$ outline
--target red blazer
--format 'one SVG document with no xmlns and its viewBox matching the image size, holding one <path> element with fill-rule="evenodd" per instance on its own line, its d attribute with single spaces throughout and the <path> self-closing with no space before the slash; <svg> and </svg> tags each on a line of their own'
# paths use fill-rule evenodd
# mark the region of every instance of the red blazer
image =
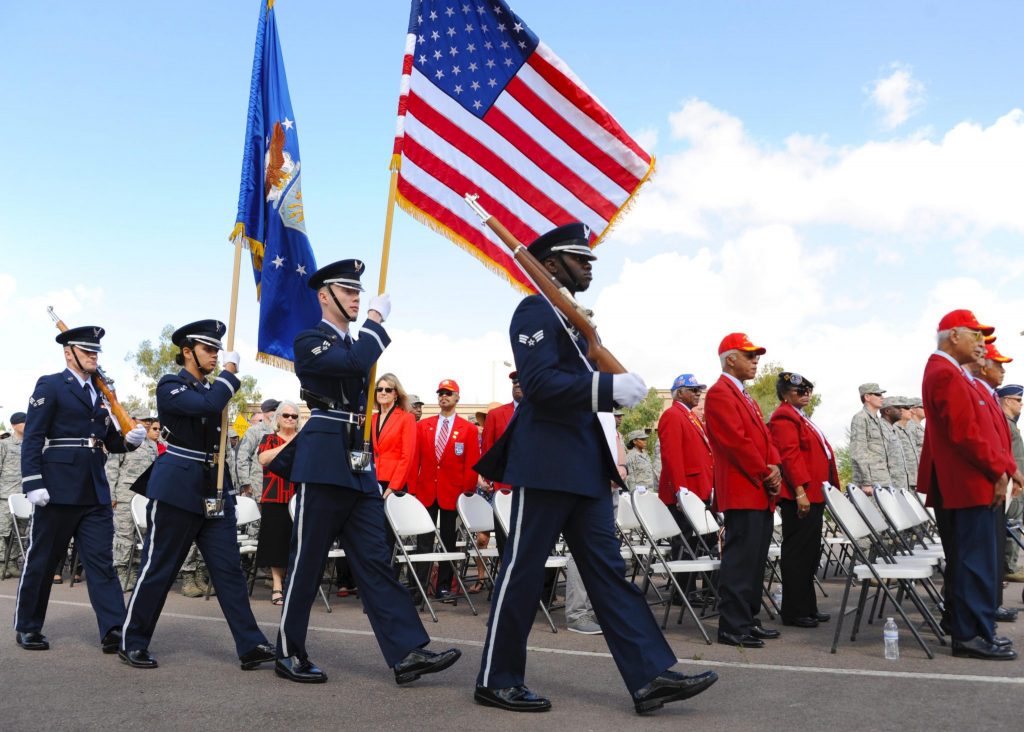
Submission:
<svg viewBox="0 0 1024 732">
<path fill-rule="evenodd" d="M 706 503 L 711 500 L 714 484 L 714 462 L 711 446 L 703 426 L 695 415 L 680 402 L 674 402 L 661 416 L 658 425 L 658 437 L 661 448 L 662 471 L 659 480 L 659 496 L 666 505 L 676 505 L 676 493 L 680 487 L 685 487 L 697 495 Z"/>
<path fill-rule="evenodd" d="M 769 432 L 781 458 L 781 470 L 784 478 L 780 498 L 795 500 L 796 486 L 806 486 L 805 492 L 810 503 L 824 503 L 823 483 L 827 482 L 836 487 L 841 487 L 832 447 L 797 409 L 787 403 L 781 403 L 771 416 L 768 425 Z"/>
<path fill-rule="evenodd" d="M 373 450 L 376 460 L 376 472 L 378 480 L 387 482 L 392 490 L 400 490 L 406 487 L 413 473 L 416 457 L 417 432 L 415 416 L 396 406 L 385 421 L 379 436 L 377 428 L 379 420 L 379 412 L 372 415 L 371 436 Z"/>
<path fill-rule="evenodd" d="M 1009 424 L 998 401 L 998 397 L 994 396 L 987 386 L 976 379 L 972 385 L 984 400 L 989 413 L 995 424 L 997 431 L 1010 450 L 1012 456 L 1012 437 L 1009 428 Z"/>
<path fill-rule="evenodd" d="M 460 416 L 454 416 L 448 441 L 439 463 L 435 455 L 435 432 L 437 428 L 439 417 L 435 415 L 419 422 L 417 426 L 417 457 L 414 468 L 415 478 L 410 480 L 409 490 L 427 507 L 437 504 L 441 509 L 455 510 L 457 498 L 462 493 L 476 491 L 477 475 L 473 468 L 480 456 L 478 428 Z"/>
<path fill-rule="evenodd" d="M 510 402 L 492 410 L 487 414 L 482 435 L 482 453 L 486 453 L 504 433 L 515 412 L 515 404 Z M 510 485 L 495 482 L 493 485 L 496 490 L 508 490 Z"/>
<path fill-rule="evenodd" d="M 926 364 L 922 387 L 922 396 L 928 419 L 919 467 L 917 489 L 928 494 L 928 505 L 934 505 L 937 491 L 945 508 L 955 509 L 990 505 L 994 497 L 994 483 L 1004 473 L 1014 474 L 1015 464 L 1010 449 L 990 416 L 986 398 L 974 387 L 962 369 L 938 354 L 932 354 Z"/>
<path fill-rule="evenodd" d="M 770 465 L 778 465 L 781 461 L 756 402 L 745 396 L 725 374 L 708 391 L 705 403 L 706 428 L 712 448 L 714 462 L 715 505 L 720 512 L 735 509 L 774 510 L 774 502 L 769 496 L 763 482 L 770 474 Z"/>
</svg>

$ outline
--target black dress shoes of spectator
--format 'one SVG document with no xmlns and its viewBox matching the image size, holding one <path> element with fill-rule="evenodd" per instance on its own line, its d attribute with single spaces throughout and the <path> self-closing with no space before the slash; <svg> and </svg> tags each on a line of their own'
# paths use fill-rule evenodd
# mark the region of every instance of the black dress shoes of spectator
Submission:
<svg viewBox="0 0 1024 732">
<path fill-rule="evenodd" d="M 285 658 L 277 658 L 275 664 L 275 673 L 280 677 L 299 683 L 323 683 L 327 681 L 327 675 L 307 659 L 301 661 L 296 655 Z"/>
<path fill-rule="evenodd" d="M 1001 647 L 1009 647 L 1013 645 L 1013 641 L 1009 638 L 1001 636 L 994 636 L 990 641 L 990 643 L 996 646 Z"/>
<path fill-rule="evenodd" d="M 636 712 L 641 714 L 661 708 L 664 704 L 693 697 L 705 690 L 718 680 L 718 676 L 714 671 L 709 671 L 693 676 L 687 676 L 671 670 L 667 670 L 632 695 Z"/>
<path fill-rule="evenodd" d="M 481 705 L 496 707 L 510 711 L 523 712 L 545 712 L 551 710 L 551 703 L 549 699 L 535 694 L 524 686 L 517 686 L 505 688 L 490 688 L 482 686 L 477 686 L 474 693 L 474 700 Z"/>
<path fill-rule="evenodd" d="M 145 669 L 150 669 L 157 668 L 158 664 L 155 658 L 151 655 L 147 649 L 141 649 L 132 651 L 118 650 L 118 655 L 122 662 L 134 668 Z"/>
<path fill-rule="evenodd" d="M 275 648 L 268 644 L 260 644 L 240 657 L 241 670 L 252 670 L 264 663 L 272 662 L 276 660 Z"/>
<path fill-rule="evenodd" d="M 1003 607 L 999 607 L 996 611 L 995 620 L 998 622 L 1015 622 L 1019 612 L 1015 609 L 1010 609 Z"/>
<path fill-rule="evenodd" d="M 831 616 L 827 613 L 817 612 L 812 616 L 820 623 L 824 623 L 829 621 Z"/>
<path fill-rule="evenodd" d="M 762 648 L 764 644 L 763 640 L 747 634 L 734 634 L 719 631 L 717 638 L 718 643 L 728 645 L 747 648 Z"/>
<path fill-rule="evenodd" d="M 987 660 L 1013 660 L 1017 658 L 1017 652 L 1009 647 L 1002 647 L 995 645 L 980 637 L 976 637 L 968 641 L 964 642 L 953 640 L 952 645 L 952 656 L 957 657 L 963 657 Z"/>
<path fill-rule="evenodd" d="M 16 632 L 16 638 L 17 644 L 24 649 L 29 650 L 49 650 L 50 646 L 45 636 L 37 632 L 27 632 L 29 633 Z"/>
<path fill-rule="evenodd" d="M 819 622 L 815 616 L 808 616 L 806 617 L 800 617 L 789 619 L 782 619 L 783 625 L 804 628 L 813 628 L 818 627 Z"/>
<path fill-rule="evenodd" d="M 765 628 L 760 625 L 755 625 L 750 628 L 749 634 L 754 637 L 763 640 L 780 638 L 781 633 L 776 629 L 771 629 Z"/>
<path fill-rule="evenodd" d="M 122 629 L 118 626 L 108 631 L 101 640 L 101 649 L 104 654 L 113 654 L 119 649 L 122 639 Z"/>
<path fill-rule="evenodd" d="M 404 659 L 394 666 L 395 680 L 398 685 L 409 683 L 418 679 L 422 675 L 440 672 L 452 666 L 461 656 L 461 651 L 457 649 L 451 649 L 438 653 L 433 652 L 426 649 L 414 649 Z"/>
</svg>

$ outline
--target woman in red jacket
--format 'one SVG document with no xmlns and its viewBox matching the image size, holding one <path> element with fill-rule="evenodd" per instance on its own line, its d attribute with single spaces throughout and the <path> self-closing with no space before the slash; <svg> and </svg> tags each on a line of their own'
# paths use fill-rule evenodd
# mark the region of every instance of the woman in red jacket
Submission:
<svg viewBox="0 0 1024 732">
<path fill-rule="evenodd" d="M 783 594 L 781 616 L 784 625 L 810 628 L 830 619 L 828 614 L 818 612 L 813 578 L 820 558 L 824 499 L 823 483 L 828 482 L 838 487 L 839 480 L 832 448 L 823 434 L 804 413 L 813 393 L 813 384 L 798 373 L 783 372 L 778 375 L 776 390 L 781 403 L 771 416 L 768 425 L 772 439 L 781 457 L 782 486 L 779 498 L 783 534 L 781 564 Z"/>
<path fill-rule="evenodd" d="M 283 605 L 283 584 L 288 564 L 292 527 L 292 520 L 288 511 L 288 504 L 295 491 L 294 484 L 273 473 L 266 467 L 296 435 L 299 429 L 299 409 L 293 402 L 281 401 L 271 421 L 271 432 L 264 436 L 258 447 L 258 459 L 263 468 L 263 490 L 261 500 L 261 518 L 258 539 L 258 548 L 255 560 L 258 567 L 270 567 L 273 585 L 271 601 L 275 605 Z"/>
<path fill-rule="evenodd" d="M 375 391 L 375 403 L 378 409 L 372 416 L 371 435 L 378 481 L 383 489 L 385 497 L 392 492 L 406 490 L 416 453 L 416 421 L 410 410 L 409 397 L 394 374 L 386 373 L 378 379 Z"/>
</svg>

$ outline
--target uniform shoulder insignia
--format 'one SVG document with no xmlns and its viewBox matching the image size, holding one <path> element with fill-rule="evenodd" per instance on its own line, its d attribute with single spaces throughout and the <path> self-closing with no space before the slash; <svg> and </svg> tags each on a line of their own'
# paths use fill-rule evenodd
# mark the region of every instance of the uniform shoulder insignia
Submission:
<svg viewBox="0 0 1024 732">
<path fill-rule="evenodd" d="M 30 397 L 29 402 L 29 407 L 40 407 L 44 405 L 45 401 L 45 397 L 41 397 L 37 399 Z"/>
<path fill-rule="evenodd" d="M 170 394 L 173 396 L 174 395 L 187 390 L 187 385 L 183 385 L 171 390 Z"/>
<path fill-rule="evenodd" d="M 518 339 L 519 343 L 532 347 L 534 346 L 544 338 L 544 330 L 537 330 L 533 335 L 523 334 L 519 334 Z"/>
<path fill-rule="evenodd" d="M 311 353 L 314 355 L 319 355 L 329 349 L 332 345 L 331 341 L 327 340 L 323 340 L 321 344 L 316 346 L 311 349 Z"/>
</svg>

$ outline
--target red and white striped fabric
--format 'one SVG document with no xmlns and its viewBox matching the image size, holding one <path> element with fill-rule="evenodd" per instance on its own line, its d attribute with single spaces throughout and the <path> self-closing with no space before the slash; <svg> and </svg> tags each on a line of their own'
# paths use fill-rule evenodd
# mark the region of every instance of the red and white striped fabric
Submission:
<svg viewBox="0 0 1024 732">
<path fill-rule="evenodd" d="M 534 35 L 502 0 L 492 0 L 486 4 L 414 0 L 404 62 L 393 163 L 399 170 L 397 203 L 414 217 L 451 239 L 525 291 L 533 289 L 503 244 L 481 223 L 462 198 L 467 193 L 479 193 L 479 203 L 526 245 L 551 228 L 576 220 L 591 227 L 593 247 L 602 237 L 653 171 L 654 159 L 633 140 L 560 58 Z"/>
</svg>

